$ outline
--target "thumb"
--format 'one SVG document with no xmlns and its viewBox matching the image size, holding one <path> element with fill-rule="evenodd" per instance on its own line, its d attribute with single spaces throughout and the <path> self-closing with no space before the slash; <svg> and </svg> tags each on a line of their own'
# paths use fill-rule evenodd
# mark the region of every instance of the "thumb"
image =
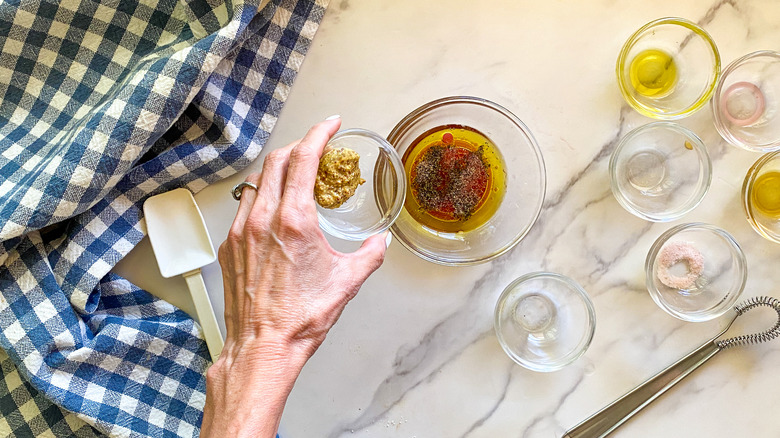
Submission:
<svg viewBox="0 0 780 438">
<path fill-rule="evenodd" d="M 352 270 L 356 278 L 361 284 L 376 270 L 382 265 L 384 258 L 387 246 L 389 231 L 373 236 L 364 241 L 360 248 L 350 255 Z"/>
</svg>

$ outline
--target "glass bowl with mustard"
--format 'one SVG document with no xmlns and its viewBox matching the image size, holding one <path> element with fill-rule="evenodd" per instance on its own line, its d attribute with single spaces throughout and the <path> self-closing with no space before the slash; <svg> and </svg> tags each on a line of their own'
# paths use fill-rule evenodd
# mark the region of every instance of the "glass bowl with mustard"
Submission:
<svg viewBox="0 0 780 438">
<path fill-rule="evenodd" d="M 373 132 L 362 129 L 347 129 L 338 132 L 332 137 L 326 146 L 321 157 L 314 189 L 314 194 L 320 227 L 329 234 L 335 237 L 347 240 L 363 240 L 388 229 L 401 212 L 406 194 L 406 181 L 400 157 L 396 151 L 384 138 Z"/>
<path fill-rule="evenodd" d="M 389 135 L 388 140 L 401 155 L 407 182 L 407 192 L 403 210 L 391 228 L 392 234 L 409 250 L 423 259 L 445 265 L 467 265 L 486 262 L 508 251 L 526 235 L 539 216 L 546 189 L 545 168 L 540 149 L 527 126 L 508 110 L 497 104 L 481 98 L 458 96 L 444 98 L 428 103 L 413 111 L 398 123 Z"/>
</svg>

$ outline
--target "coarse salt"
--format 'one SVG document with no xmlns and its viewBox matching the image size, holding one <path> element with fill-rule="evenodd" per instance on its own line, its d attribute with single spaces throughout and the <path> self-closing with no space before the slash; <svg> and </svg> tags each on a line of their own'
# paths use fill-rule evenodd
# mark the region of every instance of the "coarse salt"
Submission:
<svg viewBox="0 0 780 438">
<path fill-rule="evenodd" d="M 660 282 L 671 288 L 683 290 L 693 288 L 696 282 L 702 274 L 704 265 L 704 257 L 691 243 L 685 242 L 673 242 L 664 246 L 661 250 L 657 258 L 656 275 Z M 687 263 L 687 273 L 681 276 L 670 273 L 671 267 L 681 262 Z"/>
</svg>

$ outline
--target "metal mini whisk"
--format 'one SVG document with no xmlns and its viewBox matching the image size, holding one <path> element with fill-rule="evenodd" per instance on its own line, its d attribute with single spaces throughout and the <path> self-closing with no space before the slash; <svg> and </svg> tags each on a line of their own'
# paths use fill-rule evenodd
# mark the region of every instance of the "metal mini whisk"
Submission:
<svg viewBox="0 0 780 438">
<path fill-rule="evenodd" d="M 772 297 L 762 296 L 752 298 L 740 304 L 736 305 L 734 309 L 739 316 L 754 308 L 761 306 L 765 306 L 770 307 L 778 313 L 778 320 L 773 327 L 766 331 L 756 334 L 742 335 L 727 339 L 716 341 L 719 348 L 724 349 L 736 346 L 756 344 L 772 340 L 780 336 L 780 300 Z M 730 323 L 726 330 L 730 327 Z M 735 317 L 732 322 L 736 319 Z"/>
<path fill-rule="evenodd" d="M 762 296 L 749 299 L 733 308 L 735 314 L 724 330 L 717 335 L 689 354 L 623 396 L 565 433 L 562 438 L 600 438 L 608 435 L 635 414 L 719 352 L 732 347 L 762 343 L 777 338 L 780 334 L 780 300 L 772 297 Z M 756 334 L 740 335 L 722 340 L 718 339 L 728 331 L 738 317 L 757 307 L 770 307 L 778 313 L 778 319 L 774 326 L 767 330 Z"/>
</svg>

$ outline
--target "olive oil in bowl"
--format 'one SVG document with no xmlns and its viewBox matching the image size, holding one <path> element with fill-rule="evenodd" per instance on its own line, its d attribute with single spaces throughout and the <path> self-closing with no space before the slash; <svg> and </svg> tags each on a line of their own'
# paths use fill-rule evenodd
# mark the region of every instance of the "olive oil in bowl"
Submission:
<svg viewBox="0 0 780 438">
<path fill-rule="evenodd" d="M 649 49 L 641 52 L 634 57 L 630 64 L 629 71 L 631 83 L 637 92 L 644 96 L 656 98 L 667 96 L 672 92 L 677 81 L 677 68 L 673 57 L 664 51 L 655 49 Z"/>
<path fill-rule="evenodd" d="M 756 211 L 764 215 L 769 218 L 776 219 L 780 219 L 780 171 L 770 171 L 761 175 L 753 182 L 753 186 L 750 195 L 752 198 L 752 203 Z"/>
</svg>

